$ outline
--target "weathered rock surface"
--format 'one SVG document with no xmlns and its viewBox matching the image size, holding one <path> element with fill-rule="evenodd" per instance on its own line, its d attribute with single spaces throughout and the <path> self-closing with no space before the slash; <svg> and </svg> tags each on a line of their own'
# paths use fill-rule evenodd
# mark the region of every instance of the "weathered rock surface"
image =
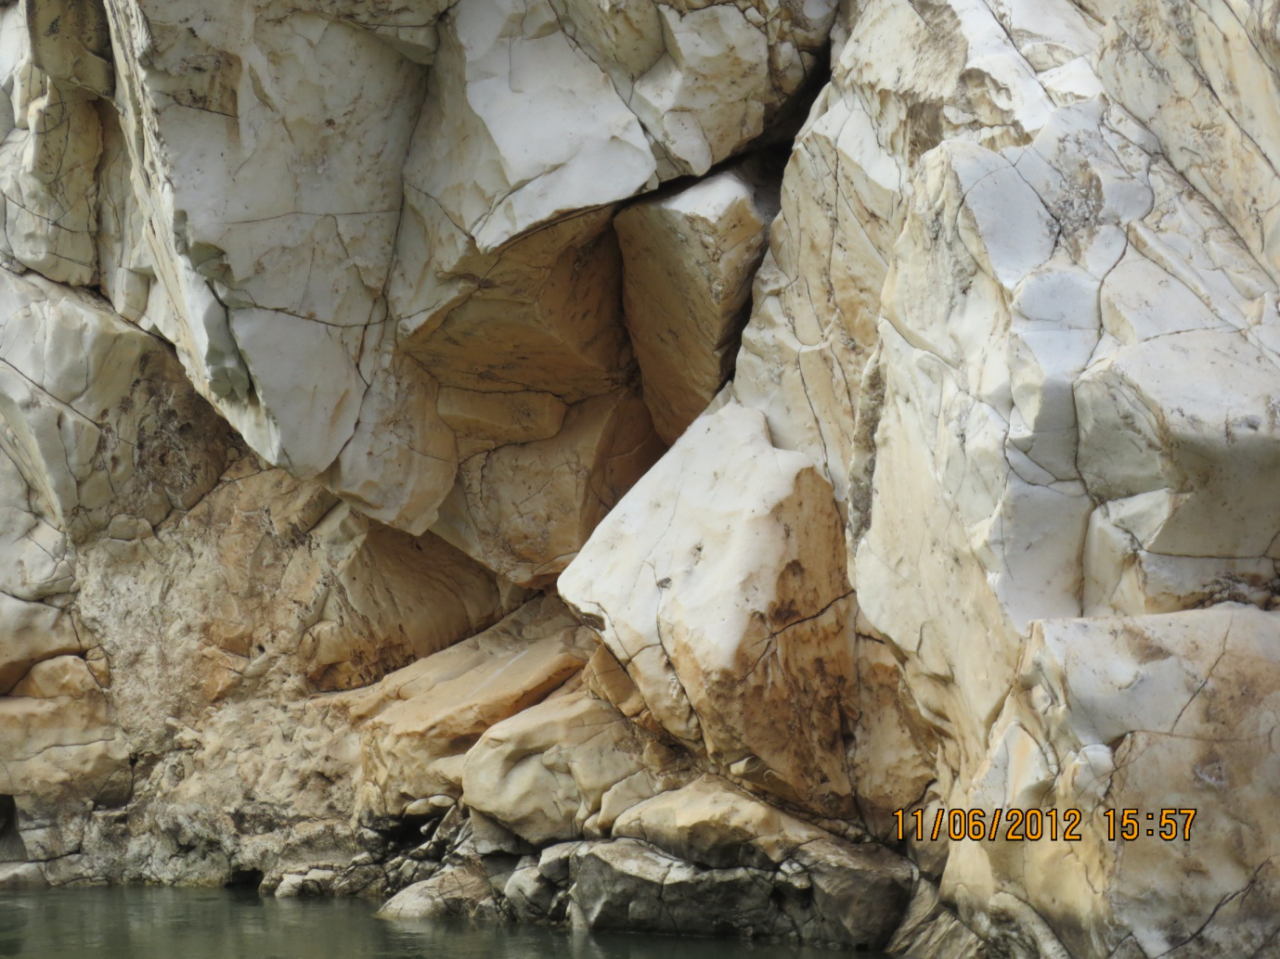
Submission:
<svg viewBox="0 0 1280 959">
<path fill-rule="evenodd" d="M 879 863 L 839 863 L 842 884 L 838 891 L 802 885 L 789 873 L 772 880 L 768 873 L 750 867 L 704 868 L 667 856 L 640 842 L 625 839 L 592 847 L 581 856 L 571 897 L 574 924 L 597 930 L 629 929 L 672 933 L 749 937 L 795 935 L 811 941 L 831 941 L 870 949 L 883 945 L 898 922 L 908 894 L 911 870 L 900 859 L 898 875 Z M 793 894 L 801 903 L 787 903 L 784 890 Z"/>
<path fill-rule="evenodd" d="M 642 199 L 614 218 L 623 258 L 625 319 L 644 379 L 645 399 L 653 415 L 656 430 L 666 443 L 673 443 L 714 398 L 729 377 L 749 304 L 751 281 L 765 251 L 767 229 L 777 211 L 772 188 L 758 168 L 742 165 L 705 178 L 695 185 L 664 196 Z"/>
<path fill-rule="evenodd" d="M 827 815 L 850 812 L 843 704 L 850 667 L 847 588 L 842 569 L 843 537 L 829 488 L 805 456 L 773 448 L 762 414 L 731 403 L 698 421 L 597 528 L 590 541 L 558 581 L 561 594 L 582 620 L 593 626 L 635 684 L 649 711 L 666 732 L 722 771 Z"/>
<path fill-rule="evenodd" d="M 491 726 L 539 703 L 582 669 L 590 650 L 589 630 L 580 626 L 556 600 L 544 597 L 534 600 L 497 625 L 440 653 L 398 670 L 370 688 L 349 694 L 344 702 L 364 741 L 364 777 L 368 804 L 380 814 L 400 815 L 415 798 L 461 793 L 468 752 Z"/>
<path fill-rule="evenodd" d="M 804 835 L 804 842 L 771 848 L 781 853 L 777 861 L 762 859 L 760 865 L 708 864 L 696 855 L 687 859 L 655 844 L 630 838 L 551 844 L 538 855 L 516 856 L 478 842 L 480 817 L 473 815 L 474 832 L 465 825 L 453 836 L 452 845 L 435 850 L 438 861 L 430 876 L 401 890 L 382 908 L 381 916 L 394 919 L 515 917 L 530 921 L 570 921 L 576 929 L 632 930 L 748 938 L 766 936 L 871 948 L 884 945 L 905 914 L 914 881 L 913 866 L 877 845 L 858 845 L 838 840 L 821 830 L 792 821 L 784 828 L 790 840 Z M 699 791 L 714 800 L 744 802 L 749 816 L 778 818 L 765 804 L 715 784 L 702 784 Z M 708 822 L 701 831 L 705 838 L 719 830 L 722 856 L 737 838 Z M 678 790 L 668 805 L 681 806 L 686 790 Z"/>
<path fill-rule="evenodd" d="M 893 950 L 920 958 L 1135 959 L 1267 955 L 1280 929 L 1272 815 L 1280 518 L 1272 481 L 1280 462 L 1280 41 L 1271 0 L 908 0 L 657 3 L 650 0 L 335 0 L 51 0 L 0 5 L 0 888 L 127 881 L 255 884 L 275 896 L 394 895 L 384 913 L 783 938 Z M 911 825 L 1011 810 L 1079 817 L 1079 838 L 959 838 Z M 1127 808 L 1140 815 L 1135 839 L 1112 834 Z"/>
<path fill-rule="evenodd" d="M 684 755 L 631 722 L 609 703 L 590 695 L 581 686 L 558 691 L 546 700 L 488 728 L 468 753 L 463 771 L 463 800 L 472 808 L 499 820 L 519 837 L 538 847 L 581 837 L 598 838 L 613 831 L 620 811 L 633 809 L 636 803 L 685 782 L 691 771 Z"/>
</svg>

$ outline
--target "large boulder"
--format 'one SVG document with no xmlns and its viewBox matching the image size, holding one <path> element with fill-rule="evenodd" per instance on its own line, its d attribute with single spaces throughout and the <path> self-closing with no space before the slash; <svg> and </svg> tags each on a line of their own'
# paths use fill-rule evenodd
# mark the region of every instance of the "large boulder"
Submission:
<svg viewBox="0 0 1280 959">
<path fill-rule="evenodd" d="M 731 403 L 698 421 L 603 521 L 559 581 L 560 594 L 580 618 L 597 629 L 665 731 L 721 771 L 829 815 L 851 812 L 843 732 L 851 653 L 841 525 L 827 485 L 805 456 L 773 448 L 762 414 Z"/>
</svg>

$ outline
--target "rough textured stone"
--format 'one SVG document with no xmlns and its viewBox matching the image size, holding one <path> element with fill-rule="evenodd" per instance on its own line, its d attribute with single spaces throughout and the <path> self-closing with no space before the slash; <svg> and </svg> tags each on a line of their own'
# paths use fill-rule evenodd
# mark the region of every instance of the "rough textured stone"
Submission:
<svg viewBox="0 0 1280 959">
<path fill-rule="evenodd" d="M 595 627 L 636 685 L 655 718 L 669 734 L 706 757 L 717 769 L 829 814 L 849 811 L 842 706 L 851 649 L 845 623 L 848 589 L 840 562 L 843 546 L 839 521 L 827 486 L 804 455 L 773 449 L 761 414 L 732 404 L 700 420 L 597 528 L 588 544 L 558 581 L 561 594 L 582 620 Z"/>
<path fill-rule="evenodd" d="M 429 879 L 413 884 L 395 895 L 380 910 L 379 917 L 389 919 L 499 919 L 502 914 L 488 878 L 478 860 L 444 868 Z"/>
<path fill-rule="evenodd" d="M 1273 0 L 698 0 L 413 0 L 29 0 L 0 7 L 0 887 L 113 882 L 258 883 L 263 895 L 396 895 L 389 913 L 740 935 L 889 948 L 924 959 L 1169 959 L 1266 955 L 1276 942 L 1274 698 L 1280 519 L 1270 482 L 1280 462 L 1280 34 Z M 901 835 L 914 818 L 997 810 L 1082 811 L 1079 841 Z M 1111 839 L 1106 813 L 1197 809 L 1189 837 Z"/>
<path fill-rule="evenodd" d="M 595 839 L 614 830 L 618 814 L 654 794 L 684 783 L 690 772 L 686 757 L 631 723 L 609 703 L 590 696 L 580 687 L 558 691 L 546 700 L 488 728 L 468 753 L 462 775 L 463 801 L 471 807 L 497 819 L 528 842 L 541 846 L 585 836 Z"/>
<path fill-rule="evenodd" d="M 579 854 L 570 912 L 575 926 L 601 930 L 622 929 L 743 937 L 790 935 L 808 940 L 875 949 L 885 944 L 903 916 L 910 894 L 911 867 L 880 848 L 870 857 L 861 857 L 854 848 L 841 860 L 843 850 L 832 849 L 814 853 L 805 865 L 818 870 L 809 886 L 796 883 L 796 872 L 773 874 L 753 867 L 705 868 L 667 855 L 641 841 L 623 839 L 591 845 Z"/>
<path fill-rule="evenodd" d="M 492 628 L 396 672 L 370 688 L 349 694 L 343 702 L 353 722 L 360 727 L 363 744 L 364 805 L 379 812 L 398 816 L 411 800 L 436 794 L 458 795 L 463 787 L 464 764 L 469 751 L 490 726 L 536 704 L 581 670 L 589 652 L 589 632 L 577 624 L 560 603 L 548 597 L 535 599 Z"/>
<path fill-rule="evenodd" d="M 767 227 L 776 213 L 776 198 L 758 170 L 745 166 L 726 170 L 672 194 L 639 200 L 614 219 L 622 251 L 626 324 L 643 374 L 645 399 L 660 437 L 670 445 L 708 405 L 729 377 L 749 302 L 751 281 L 764 253 Z"/>
</svg>

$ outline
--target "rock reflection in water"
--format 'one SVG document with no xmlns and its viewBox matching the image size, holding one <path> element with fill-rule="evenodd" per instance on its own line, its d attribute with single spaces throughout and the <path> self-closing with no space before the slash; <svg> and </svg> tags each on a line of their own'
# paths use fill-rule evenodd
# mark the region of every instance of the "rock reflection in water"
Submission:
<svg viewBox="0 0 1280 959">
<path fill-rule="evenodd" d="M 374 903 L 354 900 L 297 901 L 262 900 L 249 890 L 152 889 L 135 887 L 22 892 L 6 892 L 0 900 L 0 955 L 38 959 L 174 959 L 412 959 L 695 959 L 729 959 L 747 954 L 754 959 L 816 959 L 834 954 L 816 949 L 764 943 L 633 935 L 576 935 L 544 927 L 393 922 L 373 919 Z"/>
</svg>

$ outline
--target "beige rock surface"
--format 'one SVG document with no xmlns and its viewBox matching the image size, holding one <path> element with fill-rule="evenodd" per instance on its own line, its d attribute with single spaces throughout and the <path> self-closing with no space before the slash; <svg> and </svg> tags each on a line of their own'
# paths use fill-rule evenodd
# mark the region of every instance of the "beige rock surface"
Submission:
<svg viewBox="0 0 1280 959">
<path fill-rule="evenodd" d="M 129 795 L 128 750 L 110 715 L 107 697 L 84 659 L 71 654 L 44 659 L 32 666 L 0 702 L 0 751 L 5 756 L 0 779 L 0 794 L 19 794 L 35 802 L 65 801 L 69 798 L 112 804 Z"/>
<path fill-rule="evenodd" d="M 582 686 L 565 686 L 547 699 L 489 727 L 467 754 L 462 774 L 463 800 L 471 808 L 496 819 L 521 838 L 537 846 L 584 837 L 595 838 L 611 834 L 626 835 L 615 820 L 630 813 L 638 802 L 682 784 L 692 773 L 687 757 L 632 723 L 609 703 L 589 695 Z"/>
<path fill-rule="evenodd" d="M 656 3 L 651 0 L 335 0 L 52 0 L 0 6 L 0 886 L 108 881 L 256 882 L 277 896 L 402 894 L 392 913 L 542 920 L 588 927 L 768 935 L 897 949 L 921 958 L 1136 959 L 1264 955 L 1276 938 L 1272 658 L 1280 519 L 1273 498 L 1280 371 L 1275 4 L 1237 0 L 907 0 Z M 1082 839 L 1018 842 L 899 836 L 896 811 L 1082 810 Z M 1106 813 L 1195 807 L 1192 838 L 1111 840 Z"/>
<path fill-rule="evenodd" d="M 620 390 L 585 400 L 566 409 L 559 431 L 551 438 L 508 444 L 472 455 L 460 467 L 458 480 L 443 505 L 434 533 L 508 579 L 525 587 L 540 588 L 549 585 L 577 554 L 600 521 L 663 451 L 647 408 L 635 392 Z"/>
<path fill-rule="evenodd" d="M 1229 602 L 1211 609 L 1129 618 L 1048 621 L 1035 627 L 1020 666 L 1021 689 L 1009 698 L 992 732 L 997 747 L 980 777 L 974 808 L 1028 803 L 1033 807 L 1085 810 L 1079 842 L 973 844 L 954 858 L 984 861 L 987 887 L 1008 883 L 1015 874 L 1029 892 L 1028 901 L 1061 935 L 1071 955 L 1120 946 L 1128 938 L 1148 955 L 1223 955 L 1254 950 L 1276 932 L 1274 914 L 1263 905 L 1274 893 L 1267 861 L 1273 852 L 1264 833 L 1240 843 L 1239 823 L 1253 820 L 1252 804 L 1268 802 L 1274 757 L 1266 743 L 1274 687 L 1272 655 L 1275 615 Z M 1125 843 L 1109 836 L 1106 811 L 1113 811 L 1118 832 L 1124 809 L 1137 809 L 1138 839 Z M 1089 924 L 1077 925 L 1081 900 L 1094 902 Z M 1161 805 L 1147 820 L 1149 796 L 1159 793 Z M 952 893 L 963 903 L 973 892 L 956 890 Z M 1197 810 L 1174 812 L 1162 822 L 1162 810 Z"/>
<path fill-rule="evenodd" d="M 748 867 L 708 868 L 674 858 L 637 840 L 624 839 L 589 846 L 581 855 L 571 893 L 573 926 L 596 930 L 630 929 L 685 934 L 747 937 L 791 935 L 804 939 L 867 950 L 883 946 L 902 917 L 909 898 L 912 873 L 909 864 L 880 847 L 850 847 L 817 864 L 812 877 L 802 866 L 773 878 L 763 870 Z"/>
<path fill-rule="evenodd" d="M 828 838 L 827 832 L 795 818 L 723 780 L 703 775 L 681 789 L 666 791 L 627 810 L 613 826 L 614 836 L 642 840 L 678 858 L 718 868 L 739 866 L 778 867 L 804 845 Z"/>
<path fill-rule="evenodd" d="M 188 508 L 213 485 L 222 467 L 216 446 L 229 432 L 190 390 L 179 368 L 159 342 L 118 317 L 83 292 L 2 271 L 0 275 L 0 300 L 4 305 L 4 324 L 0 332 L 0 404 L 5 420 L 0 446 L 24 477 L 32 511 L 76 540 L 105 532 L 123 538 L 129 535 L 122 526 L 132 521 L 155 526 L 174 510 Z M 164 447 L 181 447 L 168 457 Z"/>
<path fill-rule="evenodd" d="M 627 208 L 614 219 L 622 252 L 624 280 L 623 298 L 626 323 L 642 373 L 646 402 L 654 416 L 655 428 L 666 443 L 671 444 L 710 403 L 729 377 L 740 331 L 749 305 L 751 280 L 763 256 L 768 226 L 776 212 L 776 199 L 757 170 L 744 166 L 717 173 L 677 192 L 644 199 Z"/>
<path fill-rule="evenodd" d="M 361 731 L 363 776 L 361 804 L 376 814 L 399 816 L 410 802 L 439 794 L 458 796 L 464 785 L 464 766 L 469 751 L 491 726 L 537 704 L 581 670 L 590 652 L 590 632 L 579 625 L 557 600 L 540 596 L 494 626 L 434 656 L 423 659 L 393 673 L 374 686 L 347 695 L 340 703 Z"/>
<path fill-rule="evenodd" d="M 761 414 L 732 403 L 699 421 L 604 520 L 558 582 L 560 593 L 583 621 L 595 627 L 641 693 L 648 708 L 667 733 L 723 771 L 788 799 L 832 815 L 849 811 L 842 704 L 849 672 L 851 640 L 846 621 L 848 589 L 843 577 L 841 525 L 825 483 L 805 456 L 774 449 Z"/>
</svg>

